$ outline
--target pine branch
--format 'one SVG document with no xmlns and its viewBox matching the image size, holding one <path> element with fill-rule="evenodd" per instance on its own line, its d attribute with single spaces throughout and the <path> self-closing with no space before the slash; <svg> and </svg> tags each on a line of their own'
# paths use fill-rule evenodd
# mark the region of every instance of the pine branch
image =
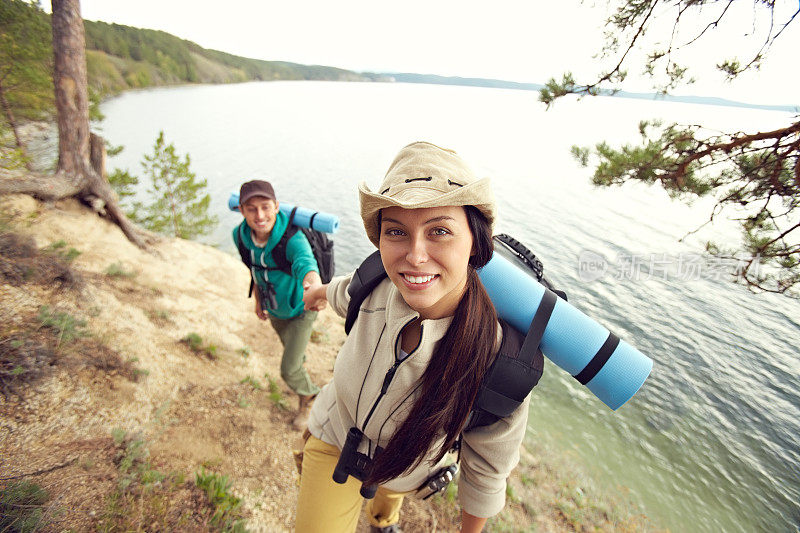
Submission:
<svg viewBox="0 0 800 533">
<path fill-rule="evenodd" d="M 794 134 L 800 133 L 800 121 L 799 121 L 785 128 L 780 128 L 773 131 L 735 137 L 731 142 L 727 143 L 709 145 L 706 149 L 689 154 L 679 165 L 672 178 L 676 180 L 685 175 L 686 170 L 691 163 L 697 160 L 707 157 L 716 152 L 721 152 L 728 153 L 738 147 L 752 144 L 759 141 L 771 139 L 781 139 Z"/>
</svg>

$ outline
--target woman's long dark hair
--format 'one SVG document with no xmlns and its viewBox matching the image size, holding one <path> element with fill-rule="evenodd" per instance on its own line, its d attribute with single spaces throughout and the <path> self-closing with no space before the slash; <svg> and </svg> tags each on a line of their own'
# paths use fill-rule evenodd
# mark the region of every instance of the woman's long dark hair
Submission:
<svg viewBox="0 0 800 533">
<path fill-rule="evenodd" d="M 453 446 L 466 422 L 484 376 L 494 358 L 494 349 L 497 332 L 497 317 L 494 307 L 475 270 L 485 265 L 492 256 L 493 248 L 490 225 L 481 212 L 473 206 L 465 206 L 469 226 L 473 239 L 474 255 L 470 257 L 465 291 L 455 311 L 451 325 L 434 350 L 431 360 L 421 379 L 421 392 L 408 416 L 392 437 L 383 452 L 374 459 L 372 472 L 366 482 L 380 484 L 400 476 L 419 464 L 444 433 L 444 442 L 437 451 L 435 461 L 440 460 Z"/>
</svg>

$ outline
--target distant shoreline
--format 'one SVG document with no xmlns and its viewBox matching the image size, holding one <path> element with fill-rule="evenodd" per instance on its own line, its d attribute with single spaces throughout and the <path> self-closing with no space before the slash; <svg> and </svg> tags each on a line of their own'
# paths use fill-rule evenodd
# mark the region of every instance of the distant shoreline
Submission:
<svg viewBox="0 0 800 533">
<path fill-rule="evenodd" d="M 413 73 L 355 71 L 337 67 L 241 57 L 217 50 L 206 49 L 195 43 L 177 37 L 166 32 L 86 20 L 84 24 L 86 32 L 87 68 L 90 88 L 102 97 L 118 94 L 124 90 L 182 84 L 210 83 L 214 84 L 253 81 L 274 81 L 293 80 L 392 83 L 396 82 L 540 91 L 546 86 L 539 83 L 528 83 L 494 79 Z M 755 104 L 715 97 L 663 95 L 652 93 L 600 90 L 601 95 L 644 100 L 655 100 L 796 113 L 800 113 L 800 104 Z M 33 16 L 45 17 L 41 11 L 31 8 Z"/>
<path fill-rule="evenodd" d="M 363 72 L 363 76 L 374 77 L 377 82 L 393 82 L 480 87 L 535 91 L 541 90 L 545 85 L 536 83 L 525 83 L 502 80 L 479 78 L 450 77 L 428 74 L 402 73 L 373 73 Z M 696 96 L 661 95 L 656 93 L 642 93 L 622 91 L 613 94 L 609 92 L 602 94 L 602 96 L 685 103 L 745 108 L 773 111 L 800 113 L 800 105 L 780 105 L 754 104 L 716 97 Z"/>
</svg>

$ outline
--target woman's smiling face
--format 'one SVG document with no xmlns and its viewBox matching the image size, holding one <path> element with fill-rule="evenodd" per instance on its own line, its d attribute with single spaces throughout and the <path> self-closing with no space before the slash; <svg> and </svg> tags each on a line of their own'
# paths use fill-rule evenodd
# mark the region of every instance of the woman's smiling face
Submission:
<svg viewBox="0 0 800 533">
<path fill-rule="evenodd" d="M 469 258 L 472 253 L 473 239 L 470 231 L 465 209 L 459 206 L 416 209 L 405 209 L 398 207 L 385 208 L 381 212 L 381 222 L 379 247 L 383 264 L 388 275 L 410 307 L 419 313 L 422 319 L 435 319 L 453 315 L 466 285 Z"/>
</svg>

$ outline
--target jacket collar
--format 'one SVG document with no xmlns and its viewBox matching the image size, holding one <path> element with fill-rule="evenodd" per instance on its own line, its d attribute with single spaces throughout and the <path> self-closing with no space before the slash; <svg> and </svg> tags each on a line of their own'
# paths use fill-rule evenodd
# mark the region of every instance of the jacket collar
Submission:
<svg viewBox="0 0 800 533">
<path fill-rule="evenodd" d="M 263 248 L 266 252 L 270 252 L 277 244 L 280 239 L 283 235 L 288 225 L 288 216 L 280 211 L 276 215 L 275 223 L 271 231 L 267 242 Z M 252 236 L 252 232 L 245 219 L 240 225 L 239 233 L 246 247 L 253 249 L 260 248 L 253 241 Z"/>
<path fill-rule="evenodd" d="M 401 293 L 391 281 L 387 280 L 389 287 L 389 297 L 387 298 L 386 311 L 387 334 L 390 335 L 391 342 L 396 343 L 402 329 L 411 321 L 419 317 L 419 313 L 411 308 L 402 297 Z M 424 354 L 416 354 L 408 360 L 413 364 L 427 364 L 433 352 L 434 344 L 441 340 L 452 322 L 453 316 L 439 319 L 426 319 L 421 322 L 422 330 L 420 345 L 429 347 Z"/>
</svg>

